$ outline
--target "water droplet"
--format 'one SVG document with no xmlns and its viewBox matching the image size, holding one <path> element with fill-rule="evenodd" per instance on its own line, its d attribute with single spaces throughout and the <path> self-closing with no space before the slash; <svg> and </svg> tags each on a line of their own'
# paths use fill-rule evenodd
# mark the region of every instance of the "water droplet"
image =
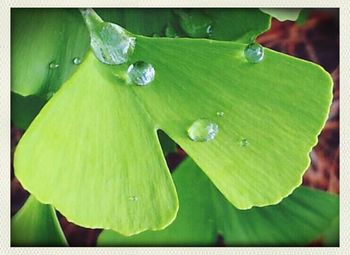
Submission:
<svg viewBox="0 0 350 255">
<path fill-rule="evenodd" d="M 59 64 L 57 62 L 53 61 L 49 64 L 49 68 L 51 69 L 55 69 L 59 67 Z"/>
<path fill-rule="evenodd" d="M 224 116 L 224 112 L 220 111 L 216 113 L 218 115 L 216 116 L 223 117 Z"/>
<path fill-rule="evenodd" d="M 208 35 L 210 37 L 213 31 L 212 27 L 213 26 L 209 25 L 206 30 L 206 32 Z"/>
<path fill-rule="evenodd" d="M 80 9 L 81 12 L 90 33 L 90 45 L 96 57 L 103 63 L 112 65 L 116 65 L 124 63 L 128 60 L 129 56 L 133 53 L 135 45 L 135 38 L 123 28 L 113 23 L 105 22 L 98 16 L 94 10 L 90 9 Z"/>
<path fill-rule="evenodd" d="M 78 65 L 81 63 L 81 59 L 79 57 L 75 57 L 73 60 L 73 64 Z"/>
<path fill-rule="evenodd" d="M 260 44 L 256 43 L 251 43 L 245 48 L 244 53 L 246 58 L 248 62 L 253 63 L 258 63 L 262 61 L 264 57 L 264 52 L 263 48 Z"/>
<path fill-rule="evenodd" d="M 151 36 L 154 37 L 159 37 L 161 36 L 157 33 L 155 33 Z"/>
<path fill-rule="evenodd" d="M 176 33 L 175 29 L 172 25 L 168 25 L 165 30 L 165 36 L 171 38 L 176 38 L 178 37 Z"/>
<path fill-rule="evenodd" d="M 243 147 L 247 147 L 245 146 L 249 145 L 249 143 L 247 139 L 246 138 L 242 138 L 240 142 L 240 146 Z"/>
<path fill-rule="evenodd" d="M 182 29 L 191 37 L 207 37 L 211 31 L 211 26 L 212 22 L 211 18 L 206 15 L 203 11 L 199 10 L 179 10 L 176 12 L 179 16 L 179 23 Z"/>
<path fill-rule="evenodd" d="M 49 91 L 46 95 L 46 98 L 49 99 L 54 95 L 54 92 L 53 91 Z"/>
<path fill-rule="evenodd" d="M 134 196 L 129 196 L 129 200 L 134 202 L 138 201 L 138 197 L 133 195 Z"/>
<path fill-rule="evenodd" d="M 191 140 L 201 142 L 213 140 L 217 134 L 219 130 L 218 125 L 214 123 L 207 119 L 202 118 L 193 122 L 193 123 L 187 131 L 188 135 Z"/>
<path fill-rule="evenodd" d="M 147 85 L 153 81 L 155 76 L 155 71 L 152 65 L 143 61 L 138 61 L 131 65 L 130 65 L 127 71 L 129 79 L 132 83 L 142 86 Z"/>
</svg>

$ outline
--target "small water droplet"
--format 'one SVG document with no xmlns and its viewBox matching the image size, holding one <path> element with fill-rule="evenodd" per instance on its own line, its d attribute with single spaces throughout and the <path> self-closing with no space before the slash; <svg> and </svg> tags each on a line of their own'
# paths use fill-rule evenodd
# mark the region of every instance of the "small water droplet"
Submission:
<svg viewBox="0 0 350 255">
<path fill-rule="evenodd" d="M 175 29 L 172 25 L 168 25 L 165 30 L 165 36 L 171 38 L 176 38 L 178 37 L 176 33 Z"/>
<path fill-rule="evenodd" d="M 115 24 L 103 21 L 96 13 L 93 9 L 80 9 L 81 12 L 89 31 L 90 35 L 90 45 L 97 59 L 103 63 L 112 65 L 116 65 L 124 63 L 128 60 L 129 56 L 133 53 L 135 45 L 135 38 L 123 28 Z"/>
<path fill-rule="evenodd" d="M 194 141 L 201 142 L 209 141 L 214 139 L 217 134 L 219 130 L 219 128 L 217 124 L 212 122 L 211 121 L 207 119 L 202 118 L 193 122 L 189 129 L 187 130 L 189 138 Z"/>
<path fill-rule="evenodd" d="M 213 31 L 212 27 L 213 26 L 209 25 L 206 30 L 206 32 L 210 37 Z"/>
<path fill-rule="evenodd" d="M 133 195 L 134 196 L 129 196 L 129 200 L 134 202 L 138 201 L 138 197 Z"/>
<path fill-rule="evenodd" d="M 258 63 L 262 61 L 264 57 L 264 52 L 263 48 L 260 44 L 256 43 L 251 43 L 246 47 L 244 51 L 245 57 L 249 63 Z"/>
<path fill-rule="evenodd" d="M 73 60 L 73 64 L 78 65 L 81 63 L 81 59 L 79 57 L 75 57 Z"/>
<path fill-rule="evenodd" d="M 59 64 L 57 62 L 53 61 L 49 64 L 49 68 L 51 69 L 55 69 L 59 67 Z"/>
<path fill-rule="evenodd" d="M 142 86 L 147 85 L 153 81 L 155 76 L 155 71 L 152 65 L 143 61 L 138 61 L 133 64 L 129 66 L 127 71 L 129 79 L 132 83 Z"/>
<path fill-rule="evenodd" d="M 54 92 L 50 91 L 46 94 L 46 98 L 49 99 L 54 95 Z"/>
<path fill-rule="evenodd" d="M 243 147 L 247 147 L 245 146 L 249 145 L 249 143 L 247 139 L 246 138 L 242 138 L 240 142 L 240 146 Z"/>
<path fill-rule="evenodd" d="M 224 116 L 224 112 L 220 111 L 216 113 L 218 115 L 216 116 L 223 117 Z"/>
<path fill-rule="evenodd" d="M 154 37 L 159 37 L 161 36 L 157 33 L 155 33 L 151 36 Z"/>
<path fill-rule="evenodd" d="M 212 21 L 210 17 L 206 15 L 203 11 L 199 10 L 179 10 L 176 12 L 179 16 L 179 23 L 182 29 L 191 37 L 206 37 L 209 35 L 208 30 L 211 31 L 211 27 Z"/>
</svg>

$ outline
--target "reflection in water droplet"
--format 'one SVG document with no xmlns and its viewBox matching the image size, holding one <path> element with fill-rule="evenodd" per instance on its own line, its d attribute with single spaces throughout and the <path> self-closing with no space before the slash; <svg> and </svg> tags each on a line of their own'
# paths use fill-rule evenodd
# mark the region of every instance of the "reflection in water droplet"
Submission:
<svg viewBox="0 0 350 255">
<path fill-rule="evenodd" d="M 245 57 L 249 63 L 258 63 L 262 61 L 264 57 L 264 52 L 263 48 L 260 44 L 256 43 L 251 43 L 246 47 L 244 51 Z"/>
<path fill-rule="evenodd" d="M 179 22 L 182 29 L 191 37 L 208 37 L 208 36 L 211 32 L 211 27 L 212 21 L 210 17 L 205 14 L 202 10 L 179 10 L 176 12 L 179 16 Z"/>
<path fill-rule="evenodd" d="M 155 71 L 152 65 L 143 61 L 138 61 L 131 65 L 130 65 L 127 71 L 129 79 L 132 83 L 142 86 L 147 85 L 153 81 L 155 76 Z"/>
<path fill-rule="evenodd" d="M 96 57 L 103 63 L 112 65 L 116 65 L 124 63 L 128 60 L 129 56 L 133 53 L 135 45 L 135 38 L 131 36 L 128 32 L 121 27 L 113 23 L 105 22 L 98 16 L 94 10 L 90 9 L 80 9 L 81 12 L 90 33 L 90 44 L 93 51 Z"/>
<path fill-rule="evenodd" d="M 189 138 L 194 141 L 201 142 L 209 141 L 214 139 L 217 134 L 219 130 L 219 128 L 217 124 L 212 122 L 211 121 L 207 119 L 202 118 L 193 122 L 193 123 L 187 131 L 188 133 Z"/>
<path fill-rule="evenodd" d="M 55 69 L 59 67 L 59 64 L 54 61 L 53 61 L 49 64 L 49 68 L 51 69 Z"/>
<path fill-rule="evenodd" d="M 75 57 L 73 60 L 73 64 L 78 65 L 81 63 L 81 59 L 79 57 Z"/>
<path fill-rule="evenodd" d="M 224 116 L 224 112 L 220 111 L 216 113 L 218 115 L 216 116 L 223 117 Z"/>
<path fill-rule="evenodd" d="M 247 147 L 245 146 L 249 145 L 249 143 L 247 139 L 246 138 L 242 138 L 240 142 L 240 146 L 243 147 Z"/>
<path fill-rule="evenodd" d="M 134 196 L 129 196 L 129 200 L 134 202 L 138 201 L 138 197 L 133 195 Z"/>
</svg>

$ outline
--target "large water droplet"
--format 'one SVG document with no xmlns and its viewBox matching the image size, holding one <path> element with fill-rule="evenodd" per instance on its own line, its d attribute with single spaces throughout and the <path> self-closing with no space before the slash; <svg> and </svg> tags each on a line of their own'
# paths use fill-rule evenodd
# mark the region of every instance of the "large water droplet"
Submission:
<svg viewBox="0 0 350 255">
<path fill-rule="evenodd" d="M 130 65 L 127 71 L 129 79 L 132 83 L 142 86 L 147 85 L 153 81 L 155 76 L 155 71 L 152 65 L 143 61 L 138 61 L 131 65 Z"/>
<path fill-rule="evenodd" d="M 94 10 L 90 9 L 80 9 L 81 12 L 90 33 L 90 44 L 93 51 L 95 55 L 102 63 L 114 65 L 125 63 L 134 50 L 135 44 L 135 38 L 129 33 L 121 27 L 113 23 L 105 22 L 98 16 Z"/>
<path fill-rule="evenodd" d="M 49 68 L 51 69 L 55 69 L 59 67 L 59 64 L 57 62 L 53 61 L 49 64 Z"/>
<path fill-rule="evenodd" d="M 81 59 L 79 57 L 75 57 L 73 60 L 73 64 L 78 65 L 81 63 Z"/>
<path fill-rule="evenodd" d="M 244 53 L 246 58 L 248 62 L 253 63 L 257 63 L 262 61 L 264 57 L 264 52 L 263 48 L 260 44 L 256 43 L 251 43 L 245 48 Z"/>
<path fill-rule="evenodd" d="M 179 10 L 175 12 L 180 16 L 179 22 L 182 29 L 191 37 L 208 37 L 208 36 L 211 32 L 211 26 L 212 22 L 211 18 L 206 15 L 203 11 L 199 10 Z"/>
<path fill-rule="evenodd" d="M 209 141 L 214 139 L 217 134 L 219 130 L 219 128 L 217 124 L 212 122 L 211 121 L 207 119 L 202 118 L 193 122 L 193 123 L 187 131 L 188 133 L 189 138 L 194 141 L 201 142 Z"/>
<path fill-rule="evenodd" d="M 129 200 L 134 202 L 138 201 L 138 197 L 133 195 L 134 196 L 129 196 Z"/>
</svg>

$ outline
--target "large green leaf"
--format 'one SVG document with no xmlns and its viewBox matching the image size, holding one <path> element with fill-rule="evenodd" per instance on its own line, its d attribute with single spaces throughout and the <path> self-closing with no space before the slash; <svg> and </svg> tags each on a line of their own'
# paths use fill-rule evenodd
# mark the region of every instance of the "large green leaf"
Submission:
<svg viewBox="0 0 350 255">
<path fill-rule="evenodd" d="M 127 235 L 134 234 L 143 230 L 165 228 L 175 217 L 178 205 L 175 189 L 160 150 L 156 134 L 157 129 L 163 130 L 189 154 L 231 203 L 241 209 L 278 203 L 301 183 L 301 178 L 309 163 L 308 154 L 315 143 L 327 116 L 331 99 L 332 82 L 329 74 L 317 65 L 266 49 L 264 62 L 257 64 L 247 63 L 243 56 L 244 44 L 200 39 L 184 39 L 150 38 L 138 36 L 135 51 L 131 58 L 131 63 L 140 60 L 152 63 L 156 71 L 156 77 L 152 84 L 144 87 L 127 84 L 123 78 L 129 65 L 111 66 L 100 64 L 91 52 L 74 74 L 44 107 L 22 138 L 16 150 L 14 163 L 16 175 L 23 185 L 42 202 L 52 204 L 70 220 L 84 226 L 110 228 Z M 191 141 L 185 132 L 194 120 L 205 117 L 218 123 L 220 131 L 215 140 L 203 143 Z M 215 114 L 221 110 L 226 114 L 221 118 Z M 244 138 L 245 146 L 240 143 Z"/>
<path fill-rule="evenodd" d="M 179 166 L 173 174 L 180 201 L 180 208 L 176 220 L 163 231 L 149 231 L 130 237 L 126 237 L 112 231 L 103 231 L 98 238 L 98 246 L 210 246 L 215 245 L 217 232 L 223 235 L 225 244 L 229 246 L 276 246 L 287 245 L 292 246 L 307 245 L 330 227 L 332 223 L 338 218 L 339 208 L 339 197 L 304 187 L 298 188 L 294 193 L 277 205 L 241 211 L 232 206 L 211 183 L 192 160 L 188 159 Z M 335 239 L 339 236 L 336 231 L 328 233 L 330 237 Z"/>
<path fill-rule="evenodd" d="M 48 99 L 71 74 L 78 67 L 73 62 L 74 57 L 83 58 L 89 47 L 89 41 L 81 38 L 88 38 L 88 32 L 81 20 L 78 10 L 74 9 L 32 9 L 19 8 L 11 10 L 11 90 L 16 93 L 25 96 L 36 94 Z M 49 68 L 49 64 L 53 62 L 59 65 L 57 68 Z"/>
<path fill-rule="evenodd" d="M 11 91 L 23 96 L 38 95 L 46 99 L 56 92 L 62 84 L 78 67 L 72 62 L 75 57 L 83 58 L 89 47 L 89 36 L 78 9 L 30 9 L 16 8 L 11 10 L 11 44 L 11 70 L 12 74 Z M 204 11 L 213 19 L 213 39 L 228 40 L 239 40 L 247 42 L 270 27 L 270 17 L 256 9 L 249 9 L 245 10 L 239 9 L 208 9 Z M 171 9 L 97 9 L 98 13 L 107 21 L 116 22 L 134 33 L 150 36 L 154 34 L 164 35 L 167 25 L 177 25 L 179 21 Z M 57 68 L 49 69 L 50 62 L 60 64 Z"/>
<path fill-rule="evenodd" d="M 67 246 L 67 243 L 58 221 L 55 210 L 50 205 L 44 205 L 39 202 L 31 195 L 27 200 L 22 208 L 15 214 L 11 220 L 11 242 L 12 246 Z"/>
</svg>

